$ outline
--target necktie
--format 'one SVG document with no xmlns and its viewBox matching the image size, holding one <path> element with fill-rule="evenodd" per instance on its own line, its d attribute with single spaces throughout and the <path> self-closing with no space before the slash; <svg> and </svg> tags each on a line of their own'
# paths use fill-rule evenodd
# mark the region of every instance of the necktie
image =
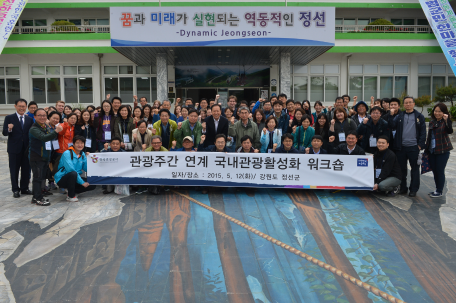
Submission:
<svg viewBox="0 0 456 303">
<path fill-rule="evenodd" d="M 20 121 L 22 129 L 23 129 L 24 124 L 23 121 L 23 116 L 21 116 L 20 119 Z"/>
</svg>

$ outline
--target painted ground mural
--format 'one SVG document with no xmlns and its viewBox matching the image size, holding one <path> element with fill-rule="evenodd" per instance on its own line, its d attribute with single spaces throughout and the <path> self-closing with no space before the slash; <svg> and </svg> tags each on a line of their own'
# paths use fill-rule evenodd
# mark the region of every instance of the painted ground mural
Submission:
<svg viewBox="0 0 456 303">
<path fill-rule="evenodd" d="M 432 200 L 424 193 L 413 201 L 402 196 L 391 202 L 367 193 L 344 192 L 332 193 L 321 190 L 256 190 L 216 189 L 208 194 L 180 188 L 157 196 L 144 194 L 108 200 L 100 194 L 82 207 L 62 202 L 44 210 L 28 206 L 21 208 L 21 215 L 2 216 L 0 220 L 3 227 L 0 236 L 0 287 L 11 287 L 4 302 L 253 302 L 259 303 L 288 302 L 456 302 L 456 264 L 454 260 L 456 249 L 455 241 L 442 231 L 438 211 L 444 201 Z M 357 286 L 345 278 L 344 274 L 360 280 Z M 322 262 L 310 260 L 296 251 L 298 250 Z M 0 211 L 8 211 L 4 205 Z"/>
</svg>

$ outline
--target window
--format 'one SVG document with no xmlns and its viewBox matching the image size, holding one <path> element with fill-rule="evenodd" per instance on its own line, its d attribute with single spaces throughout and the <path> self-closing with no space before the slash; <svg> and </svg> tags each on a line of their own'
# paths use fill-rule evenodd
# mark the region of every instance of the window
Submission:
<svg viewBox="0 0 456 303">
<path fill-rule="evenodd" d="M 19 67 L 13 66 L 7 67 L 0 67 L 0 104 L 13 104 L 16 99 L 20 98 L 20 86 L 19 71 Z"/>
<path fill-rule="evenodd" d="M 318 101 L 316 100 L 325 101 L 333 101 L 339 94 L 339 76 L 340 68 L 338 64 L 322 64 L 320 65 L 312 65 L 308 68 L 307 66 L 294 66 L 293 71 L 294 71 L 293 80 L 293 98 L 298 101 L 309 100 Z"/>
<path fill-rule="evenodd" d="M 109 94 L 112 96 L 118 96 L 127 102 L 130 102 L 135 94 L 139 97 L 146 97 L 148 101 L 155 100 L 157 96 L 157 92 L 156 75 L 154 75 L 154 68 L 149 66 L 117 65 L 113 66 L 103 66 L 104 76 L 104 85 L 105 95 Z"/>
<path fill-rule="evenodd" d="M 452 70 L 450 66 L 446 64 L 426 64 L 424 65 L 418 65 L 418 75 L 419 73 L 418 82 L 418 97 L 429 95 L 434 98 L 436 94 L 436 90 L 440 87 L 443 87 L 451 84 L 455 85 L 455 78 L 453 74 Z"/>
<path fill-rule="evenodd" d="M 349 69 L 350 74 L 349 81 L 349 94 L 353 96 L 362 96 L 362 100 L 370 100 L 371 96 L 375 98 L 383 98 L 400 97 L 403 93 L 407 93 L 408 85 L 408 80 L 409 66 L 404 64 L 398 65 L 389 64 L 381 65 L 377 65 L 367 64 L 363 65 L 357 64 L 352 64 Z"/>
<path fill-rule="evenodd" d="M 59 100 L 63 100 L 68 103 L 93 103 L 93 91 L 92 70 L 92 66 L 53 66 L 32 66 L 31 71 L 33 95 L 33 100 L 39 103 L 54 103 Z"/>
</svg>

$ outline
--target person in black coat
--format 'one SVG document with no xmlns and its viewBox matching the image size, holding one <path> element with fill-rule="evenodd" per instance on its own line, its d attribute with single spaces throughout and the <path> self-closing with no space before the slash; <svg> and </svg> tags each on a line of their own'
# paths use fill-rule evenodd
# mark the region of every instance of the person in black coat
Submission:
<svg viewBox="0 0 456 303">
<path fill-rule="evenodd" d="M 93 123 L 92 119 L 91 114 L 86 108 L 81 112 L 81 116 L 78 120 L 75 127 L 75 135 L 83 136 L 86 140 L 83 152 L 87 152 L 92 153 L 96 152 L 97 148 L 97 139 L 96 128 Z"/>
<path fill-rule="evenodd" d="M 360 137 L 359 145 L 366 151 L 373 154 L 378 150 L 376 144 L 377 140 L 380 136 L 385 135 L 389 138 L 388 123 L 381 118 L 382 108 L 378 107 L 374 107 L 371 111 L 371 118 L 364 118 L 362 123 L 360 123 L 358 127 L 357 132 Z"/>
<path fill-rule="evenodd" d="M 28 188 L 30 177 L 30 166 L 28 154 L 29 144 L 29 131 L 33 124 L 33 119 L 25 114 L 27 107 L 27 101 L 23 99 L 19 99 L 15 101 L 16 113 L 6 116 L 3 125 L 3 135 L 8 136 L 7 149 L 9 157 L 9 165 L 13 195 L 16 199 L 20 197 L 20 193 L 28 195 L 33 194 Z M 19 169 L 21 172 L 20 185 L 18 184 L 19 176 Z"/>
<path fill-rule="evenodd" d="M 321 148 L 323 144 L 323 137 L 319 135 L 314 135 L 311 142 L 312 148 L 306 148 L 305 151 L 306 154 L 327 154 L 327 152 L 326 150 Z"/>
<path fill-rule="evenodd" d="M 225 135 L 225 137 L 228 137 L 228 133 L 229 125 L 228 121 L 225 117 L 221 116 L 221 107 L 219 104 L 215 104 L 211 107 L 212 115 L 207 117 L 202 124 L 202 132 L 205 136 L 206 140 L 204 142 L 204 147 L 207 147 L 214 142 L 216 135 L 221 134 Z"/>
<path fill-rule="evenodd" d="M 386 136 L 380 136 L 377 141 L 378 151 L 374 155 L 375 179 L 374 189 L 385 193 L 390 196 L 395 196 L 395 193 L 399 191 L 399 187 L 401 183 L 402 174 L 400 165 L 397 158 L 395 153 L 389 149 L 389 138 Z"/>
<path fill-rule="evenodd" d="M 346 142 L 340 144 L 336 147 L 334 147 L 335 136 L 331 136 L 329 139 L 330 145 L 329 143 L 329 148 L 328 152 L 329 154 L 352 155 L 365 155 L 365 151 L 358 145 L 356 144 L 357 142 L 357 132 L 355 131 L 350 131 L 347 136 L 346 138 Z"/>
</svg>

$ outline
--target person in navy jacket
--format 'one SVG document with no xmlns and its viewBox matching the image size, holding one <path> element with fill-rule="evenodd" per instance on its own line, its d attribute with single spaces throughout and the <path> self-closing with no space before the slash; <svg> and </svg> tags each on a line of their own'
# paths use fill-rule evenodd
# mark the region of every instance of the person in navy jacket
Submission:
<svg viewBox="0 0 456 303">
<path fill-rule="evenodd" d="M 29 144 L 29 132 L 34 120 L 24 113 L 27 111 L 27 101 L 24 99 L 19 99 L 15 101 L 16 113 L 6 116 L 3 125 L 3 135 L 8 137 L 7 146 L 7 150 L 9 157 L 9 165 L 13 195 L 15 198 L 19 198 L 20 194 L 31 195 L 32 193 L 28 187 L 30 179 L 30 166 L 28 154 Z M 19 182 L 19 170 L 21 172 L 20 185 Z"/>
</svg>

